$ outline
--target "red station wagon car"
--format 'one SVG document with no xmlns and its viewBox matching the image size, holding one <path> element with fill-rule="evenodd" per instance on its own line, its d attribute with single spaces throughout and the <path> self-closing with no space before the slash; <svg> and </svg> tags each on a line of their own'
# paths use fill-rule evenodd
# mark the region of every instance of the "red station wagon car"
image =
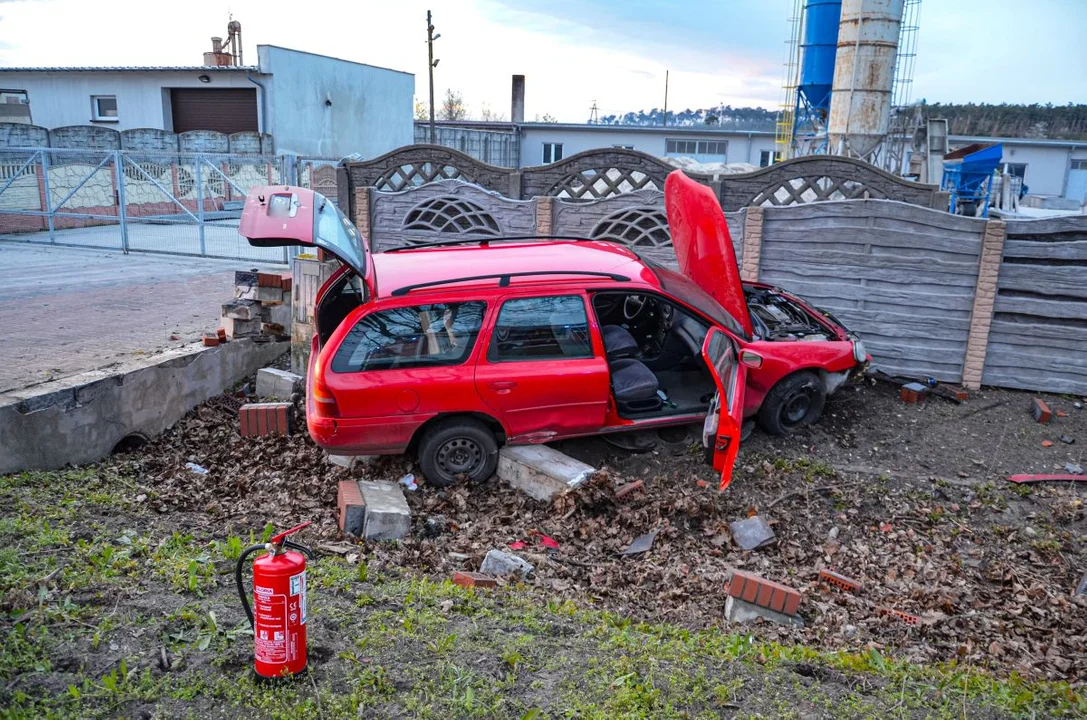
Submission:
<svg viewBox="0 0 1087 720">
<path fill-rule="evenodd" d="M 343 264 L 318 292 L 307 386 L 306 421 L 314 442 L 332 453 L 361 455 L 415 453 L 429 483 L 444 486 L 458 479 L 485 480 L 494 473 L 501 444 L 543 443 L 572 437 L 702 422 L 707 457 L 722 474 L 721 489 L 729 483 L 745 416 L 755 418 L 771 433 L 787 433 L 820 417 L 826 397 L 868 360 L 862 344 L 830 315 L 773 286 L 741 282 L 724 215 L 712 191 L 675 170 L 666 181 L 665 202 L 680 273 L 660 266 L 619 244 L 599 240 L 530 238 L 454 240 L 372 254 L 349 220 L 328 199 L 307 189 L 279 186 L 254 189 L 247 197 L 239 232 L 255 246 L 314 245 L 337 257 Z"/>
</svg>

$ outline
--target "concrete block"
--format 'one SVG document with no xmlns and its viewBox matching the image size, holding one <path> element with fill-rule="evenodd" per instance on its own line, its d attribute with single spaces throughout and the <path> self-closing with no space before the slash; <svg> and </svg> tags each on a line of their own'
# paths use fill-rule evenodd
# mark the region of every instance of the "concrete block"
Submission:
<svg viewBox="0 0 1087 720">
<path fill-rule="evenodd" d="M 590 466 L 544 445 L 505 446 L 500 450 L 497 476 L 537 500 L 549 502 L 558 495 L 581 486 L 597 470 Z"/>
<path fill-rule="evenodd" d="M 238 320 L 251 320 L 261 318 L 262 306 L 254 300 L 233 300 L 233 301 L 223 304 L 221 313 L 222 317 L 227 317 Z"/>
<path fill-rule="evenodd" d="M 378 456 L 361 456 L 333 455 L 331 454 L 326 457 L 329 464 L 349 469 L 370 464 Z"/>
<path fill-rule="evenodd" d="M 339 528 L 344 532 L 361 538 L 364 530 L 365 508 L 365 503 L 357 482 L 352 480 L 339 481 L 337 502 L 339 514 Z"/>
<path fill-rule="evenodd" d="M 228 317 L 221 317 L 221 326 L 229 339 L 234 339 L 253 336 L 260 333 L 261 323 L 260 319 L 248 320 L 238 320 Z"/>
<path fill-rule="evenodd" d="M 505 577 L 518 574 L 527 575 L 534 571 L 535 566 L 516 555 L 495 549 L 488 551 L 480 568 L 480 572 L 486 575 Z"/>
<path fill-rule="evenodd" d="M 289 400 L 294 393 L 303 391 L 303 377 L 287 371 L 275 368 L 261 368 L 256 375 L 256 393 L 258 397 L 283 400 Z"/>
<path fill-rule="evenodd" d="M 290 328 L 293 320 L 292 313 L 292 309 L 289 301 L 277 303 L 265 303 L 261 305 L 261 319 L 266 323 L 280 325 L 286 328 Z"/>
<path fill-rule="evenodd" d="M 411 513 L 400 487 L 391 483 L 359 481 L 358 484 L 366 506 L 363 537 L 368 540 L 390 540 L 404 538 L 410 533 Z"/>
<path fill-rule="evenodd" d="M 283 302 L 283 292 L 281 288 L 277 287 L 258 286 L 256 289 L 256 299 L 261 302 L 268 302 L 279 303 Z"/>
<path fill-rule="evenodd" d="M 803 628 L 804 624 L 801 618 L 784 614 L 729 595 L 726 601 L 725 610 L 725 616 L 729 621 L 739 623 L 748 623 L 753 622 L 761 618 L 782 625 L 790 625 Z"/>
</svg>

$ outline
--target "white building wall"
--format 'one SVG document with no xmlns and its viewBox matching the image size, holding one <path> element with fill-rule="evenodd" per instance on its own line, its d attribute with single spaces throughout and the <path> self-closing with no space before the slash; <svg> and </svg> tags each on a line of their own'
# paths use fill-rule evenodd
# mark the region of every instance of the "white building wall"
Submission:
<svg viewBox="0 0 1087 720">
<path fill-rule="evenodd" d="M 7 89 L 27 90 L 32 123 L 50 129 L 74 125 L 95 125 L 109 127 L 119 131 L 137 128 L 173 129 L 170 120 L 169 99 L 162 90 L 174 87 L 215 88 L 250 88 L 258 90 L 258 116 L 259 120 L 259 89 L 245 78 L 245 71 L 189 71 L 175 72 L 141 71 L 89 72 L 74 71 L 44 72 L 0 72 L 0 84 Z M 117 97 L 118 117 L 116 122 L 93 120 L 91 98 L 96 95 L 112 95 Z M 203 83 L 198 79 L 200 75 L 207 75 L 211 82 Z"/>
<path fill-rule="evenodd" d="M 774 134 L 746 133 L 700 132 L 687 128 L 626 128 L 619 126 L 578 127 L 559 124 L 534 123 L 522 125 L 521 158 L 521 167 L 543 164 L 543 148 L 545 143 L 562 143 L 564 159 L 582 151 L 619 146 L 631 146 L 636 150 L 661 158 L 666 155 L 666 139 L 728 141 L 726 162 L 759 164 L 761 151 L 774 151 Z"/>
<path fill-rule="evenodd" d="M 258 46 L 259 66 L 262 74 L 269 74 L 267 106 L 271 121 L 266 131 L 274 135 L 277 151 L 301 154 L 337 157 L 358 153 L 364 158 L 371 158 L 413 142 L 413 115 L 414 75 L 406 73 L 273 46 Z"/>
</svg>

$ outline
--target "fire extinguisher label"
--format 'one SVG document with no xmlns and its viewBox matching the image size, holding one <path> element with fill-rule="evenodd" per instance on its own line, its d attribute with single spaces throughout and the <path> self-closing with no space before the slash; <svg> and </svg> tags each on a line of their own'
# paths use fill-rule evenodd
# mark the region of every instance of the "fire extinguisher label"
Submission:
<svg viewBox="0 0 1087 720">
<path fill-rule="evenodd" d="M 255 644 L 255 656 L 257 660 L 266 663 L 281 663 L 287 661 L 286 624 L 287 597 L 273 593 L 263 594 L 256 595 L 257 602 Z M 258 591 L 267 589 L 257 587 Z"/>
<path fill-rule="evenodd" d="M 291 596 L 299 596 L 299 611 L 300 615 L 299 624 L 305 624 L 307 617 L 306 571 L 304 570 L 300 573 L 290 577 L 290 592 Z"/>
</svg>

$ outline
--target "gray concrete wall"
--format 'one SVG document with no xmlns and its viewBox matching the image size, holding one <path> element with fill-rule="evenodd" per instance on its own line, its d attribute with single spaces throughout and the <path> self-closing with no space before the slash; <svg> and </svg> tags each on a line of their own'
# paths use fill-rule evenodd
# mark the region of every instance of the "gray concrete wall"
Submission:
<svg viewBox="0 0 1087 720">
<path fill-rule="evenodd" d="M 1024 389 L 1044 388 L 1056 392 L 1087 395 L 1087 233 L 1087 216 L 1008 221 L 982 383 Z"/>
<path fill-rule="evenodd" d="M 335 157 L 357 153 L 368 159 L 413 142 L 413 74 L 272 46 L 258 46 L 259 66 L 262 73 L 269 74 L 267 106 L 272 119 L 264 129 L 276 137 L 279 152 Z"/>
<path fill-rule="evenodd" d="M 159 434 L 182 418 L 190 409 L 223 391 L 288 350 L 289 342 L 256 343 L 242 339 L 212 348 L 193 346 L 168 351 L 154 358 L 107 371 L 94 371 L 43 386 L 0 395 L 0 474 L 36 469 L 46 470 L 98 461 L 108 455 L 120 440 L 136 431 L 150 437 Z"/>
</svg>

